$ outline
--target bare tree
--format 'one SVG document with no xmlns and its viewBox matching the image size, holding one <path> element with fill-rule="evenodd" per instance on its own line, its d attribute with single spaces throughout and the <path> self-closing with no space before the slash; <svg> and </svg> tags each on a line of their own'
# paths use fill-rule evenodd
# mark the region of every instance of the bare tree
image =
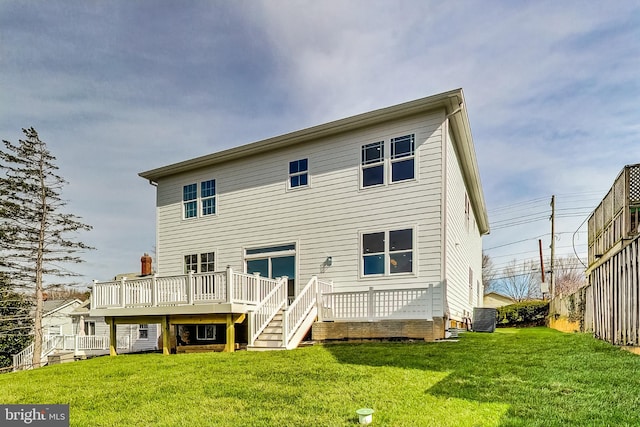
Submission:
<svg viewBox="0 0 640 427">
<path fill-rule="evenodd" d="M 555 275 L 555 295 L 568 295 L 573 293 L 588 283 L 585 274 L 585 269 L 580 260 L 572 256 L 567 256 L 565 257 L 557 258 L 554 263 Z"/>
<path fill-rule="evenodd" d="M 39 367 L 42 348 L 42 332 L 43 294 L 47 285 L 57 286 L 48 280 L 58 277 L 67 277 L 77 275 L 61 265 L 68 263 L 78 263 L 83 261 L 76 253 L 91 248 L 75 239 L 79 231 L 92 229 L 91 227 L 82 223 L 77 216 L 60 212 L 67 204 L 61 197 L 61 191 L 66 182 L 62 177 L 57 174 L 58 167 L 54 164 L 55 158 L 49 151 L 34 128 L 23 129 L 25 139 L 16 144 L 3 140 L 4 146 L 0 153 L 0 237 L 3 243 L 0 252 L 0 269 L 7 271 L 10 276 L 12 285 L 20 291 L 31 293 L 35 304 L 34 315 L 34 342 L 33 365 Z"/>
<path fill-rule="evenodd" d="M 540 288 L 540 277 L 536 263 L 529 261 L 524 261 L 520 263 L 513 259 L 504 269 L 502 276 L 498 281 L 498 285 L 501 291 L 506 295 L 512 298 L 517 302 L 541 298 L 542 294 Z"/>
<path fill-rule="evenodd" d="M 484 292 L 485 294 L 491 292 L 496 291 L 496 284 L 495 280 L 496 274 L 493 262 L 489 255 L 483 252 L 482 257 L 482 276 Z"/>
</svg>

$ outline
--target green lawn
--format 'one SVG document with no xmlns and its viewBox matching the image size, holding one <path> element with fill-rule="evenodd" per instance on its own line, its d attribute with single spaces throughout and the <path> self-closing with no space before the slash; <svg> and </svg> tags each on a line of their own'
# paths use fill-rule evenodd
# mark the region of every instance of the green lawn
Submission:
<svg viewBox="0 0 640 427">
<path fill-rule="evenodd" d="M 285 352 L 259 352 L 215 353 L 165 356 L 154 354 L 106 357 L 23 372 L 0 375 L 0 403 L 70 403 L 71 426 L 357 426 L 356 408 L 367 407 L 375 409 L 373 426 L 569 426 L 578 425 L 611 426 L 640 426 L 640 358 L 585 335 L 565 334 L 544 328 L 499 330 L 492 334 L 465 333 L 458 343 L 377 343 L 316 346 Z"/>
</svg>

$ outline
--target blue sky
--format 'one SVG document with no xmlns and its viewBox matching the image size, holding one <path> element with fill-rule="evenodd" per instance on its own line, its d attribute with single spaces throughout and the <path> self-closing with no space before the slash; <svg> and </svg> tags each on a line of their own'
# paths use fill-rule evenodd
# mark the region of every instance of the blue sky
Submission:
<svg viewBox="0 0 640 427">
<path fill-rule="evenodd" d="M 107 279 L 117 273 L 138 271 L 142 252 L 153 252 L 155 241 L 155 191 L 137 172 L 337 119 L 460 87 L 464 89 L 491 223 L 509 225 L 528 214 L 548 215 L 550 195 L 557 194 L 557 207 L 565 216 L 557 220 L 559 254 L 572 252 L 571 236 L 606 192 L 624 164 L 640 163 L 640 5 L 636 2 L 535 1 L 269 1 L 4 1 L 0 1 L 0 138 L 17 142 L 22 127 L 34 126 L 58 160 L 62 175 L 70 182 L 63 194 L 70 210 L 95 228 L 80 238 L 98 249 L 85 255 L 86 263 L 72 268 L 85 276 L 81 280 Z M 537 256 L 537 239 L 540 235 L 548 252 L 550 221 L 541 219 L 516 226 L 496 227 L 483 243 L 499 267 L 514 258 L 525 259 Z M 586 233 L 576 234 L 579 254 L 586 253 Z"/>
</svg>

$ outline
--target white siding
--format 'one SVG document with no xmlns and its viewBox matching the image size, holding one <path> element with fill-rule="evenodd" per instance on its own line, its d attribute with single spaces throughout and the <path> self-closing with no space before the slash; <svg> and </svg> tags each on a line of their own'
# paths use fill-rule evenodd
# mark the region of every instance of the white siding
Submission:
<svg viewBox="0 0 640 427">
<path fill-rule="evenodd" d="M 336 290 L 358 290 L 370 287 L 420 287 L 441 282 L 442 222 L 442 127 L 444 113 L 439 111 L 374 126 L 270 152 L 159 180 L 157 197 L 158 239 L 157 246 L 158 274 L 183 274 L 183 255 L 215 251 L 217 271 L 229 266 L 242 271 L 244 267 L 243 248 L 278 244 L 295 243 L 297 252 L 297 284 L 302 287 L 313 274 L 334 281 Z M 414 275 L 369 279 L 361 278 L 359 273 L 360 253 L 359 232 L 390 230 L 409 227 L 415 228 L 414 257 Z M 416 135 L 417 168 L 416 181 L 389 184 L 378 188 L 360 189 L 360 162 L 362 145 L 412 133 Z M 182 185 L 215 179 L 218 199 L 216 216 L 182 220 Z M 287 190 L 289 161 L 309 158 L 310 188 Z M 333 257 L 333 265 L 327 268 L 322 265 L 327 256 Z"/>
<path fill-rule="evenodd" d="M 445 242 L 446 260 L 447 299 L 450 317 L 455 320 L 460 320 L 464 317 L 471 317 L 473 307 L 483 306 L 481 297 L 483 293 L 481 288 L 482 278 L 482 241 L 471 203 L 469 203 L 469 224 L 468 228 L 465 212 L 465 196 L 467 192 L 458 158 L 455 151 L 452 132 L 448 132 L 446 147 L 446 174 L 447 178 L 446 197 L 446 238 Z M 473 284 L 469 290 L 469 272 L 470 268 L 473 276 Z"/>
</svg>

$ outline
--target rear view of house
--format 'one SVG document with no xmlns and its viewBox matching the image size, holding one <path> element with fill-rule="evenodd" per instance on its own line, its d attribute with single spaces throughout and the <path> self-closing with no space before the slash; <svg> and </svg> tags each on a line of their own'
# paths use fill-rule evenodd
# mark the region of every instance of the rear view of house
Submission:
<svg viewBox="0 0 640 427">
<path fill-rule="evenodd" d="M 228 351 L 246 343 L 250 348 L 294 348 L 312 326 L 314 339 L 407 337 L 431 340 L 443 337 L 450 322 L 462 322 L 471 316 L 473 306 L 482 306 L 481 237 L 489 231 L 488 222 L 471 133 L 462 90 L 458 89 L 154 169 L 141 173 L 157 190 L 157 272 L 152 278 L 96 283 L 93 287 L 91 316 L 104 316 L 111 323 L 162 324 L 165 349 L 191 345 L 224 345 Z"/>
</svg>

